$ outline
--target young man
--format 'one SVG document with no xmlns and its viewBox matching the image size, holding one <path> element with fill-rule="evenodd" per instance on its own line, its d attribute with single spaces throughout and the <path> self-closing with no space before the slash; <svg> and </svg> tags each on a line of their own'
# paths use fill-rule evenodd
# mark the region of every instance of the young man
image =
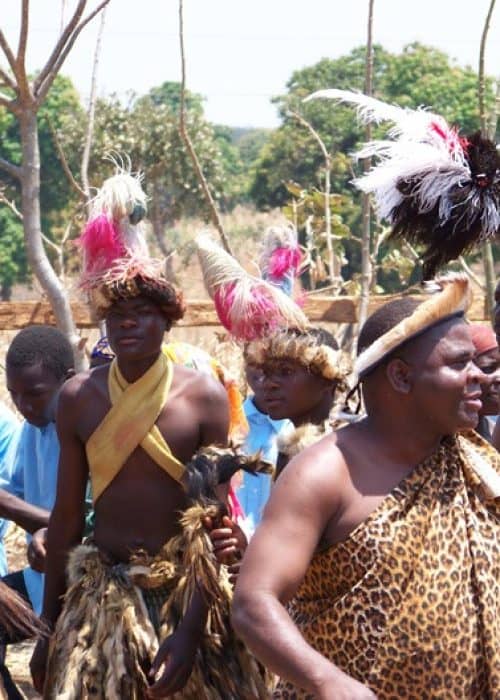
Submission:
<svg viewBox="0 0 500 700">
<path fill-rule="evenodd" d="M 293 459 L 277 482 L 259 528 L 247 549 L 235 595 L 232 623 L 260 660 L 281 677 L 274 698 L 333 700 L 464 698 L 472 700 L 499 696 L 500 670 L 497 606 L 500 598 L 499 565 L 499 510 L 500 484 L 496 452 L 473 431 L 479 417 L 482 374 L 473 362 L 474 348 L 463 315 L 467 297 L 467 281 L 443 281 L 442 292 L 424 302 L 404 298 L 385 305 L 366 322 L 359 337 L 357 368 L 363 390 L 367 417 L 328 436 Z"/>
<path fill-rule="evenodd" d="M 182 698 L 202 698 L 204 686 L 211 694 L 224 678 L 220 660 L 217 668 L 208 661 L 222 654 L 209 630 L 216 621 L 207 616 L 212 600 L 198 589 L 198 580 L 176 544 L 185 524 L 179 515 L 189 505 L 183 485 L 186 463 L 202 445 L 225 445 L 229 426 L 228 400 L 223 386 L 213 378 L 172 362 L 162 351 L 163 335 L 185 312 L 181 296 L 161 273 L 162 266 L 129 247 L 137 225 L 137 198 L 144 195 L 132 177 L 122 173 L 103 185 L 112 191 L 94 228 L 112 225 L 119 228 L 118 257 L 107 249 L 96 259 L 94 242 L 86 239 L 86 252 L 95 251 L 86 262 L 86 278 L 95 310 L 105 320 L 109 344 L 116 358 L 109 364 L 78 375 L 66 384 L 60 396 L 57 423 L 61 446 L 57 495 L 49 526 L 47 581 L 42 617 L 54 632 L 47 670 L 48 640 L 39 641 L 31 665 L 35 687 L 49 699 L 68 694 L 74 697 L 158 698 L 182 691 Z M 79 547 L 83 532 L 85 487 L 90 475 L 95 513 L 93 540 Z M 185 591 L 183 612 L 172 627 L 166 623 L 177 591 L 187 583 L 192 587 Z M 64 573 L 69 554 L 68 585 Z M 231 659 L 234 649 L 221 650 Z M 62 613 L 62 596 L 67 593 Z"/>
<path fill-rule="evenodd" d="M 327 330 L 311 327 L 306 330 L 284 329 L 271 334 L 267 337 L 250 342 L 245 349 L 245 361 L 247 366 L 262 374 L 259 400 L 261 409 L 273 420 L 289 419 L 295 430 L 285 432 L 277 442 L 278 450 L 276 476 L 280 474 L 289 459 L 331 429 L 330 416 L 338 389 L 343 387 L 347 371 L 335 339 Z"/>
<path fill-rule="evenodd" d="M 6 370 L 7 386 L 16 407 L 25 420 L 14 435 L 10 436 L 0 475 L 0 516 L 17 524 L 27 532 L 30 543 L 28 554 L 29 566 L 23 570 L 10 573 L 3 571 L 3 581 L 27 600 L 38 614 L 41 610 L 43 591 L 44 549 L 37 536 L 31 541 L 31 536 L 48 524 L 49 514 L 55 499 L 59 446 L 55 426 L 55 413 L 58 395 L 64 381 L 75 372 L 71 347 L 65 336 L 55 328 L 44 326 L 33 326 L 22 330 L 15 337 L 9 347 L 6 358 Z M 10 698 L 22 697 L 15 689 L 7 670 L 4 666 L 2 670 Z"/>
<path fill-rule="evenodd" d="M 30 534 L 47 525 L 50 511 L 55 501 L 59 447 L 55 423 L 55 417 L 59 393 L 65 381 L 74 374 L 74 359 L 69 341 L 58 329 L 47 326 L 31 326 L 19 332 L 9 347 L 6 358 L 7 388 L 16 407 L 25 419 L 16 442 L 15 450 L 9 457 L 12 461 L 12 473 L 9 480 L 0 484 L 5 490 L 0 492 L 0 514 L 18 524 Z M 28 597 L 35 611 L 40 612 L 43 592 L 43 578 L 39 570 L 44 566 L 42 561 L 32 561 L 38 570 L 29 567 L 22 572 L 11 574 L 7 581 L 22 594 Z M 37 559 L 35 551 L 31 549 L 31 557 Z"/>
</svg>

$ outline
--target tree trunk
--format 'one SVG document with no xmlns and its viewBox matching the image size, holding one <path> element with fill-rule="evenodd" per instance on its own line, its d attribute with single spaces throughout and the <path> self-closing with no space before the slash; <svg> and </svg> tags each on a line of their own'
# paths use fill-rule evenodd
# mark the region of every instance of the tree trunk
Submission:
<svg viewBox="0 0 500 700">
<path fill-rule="evenodd" d="M 22 210 L 25 242 L 28 260 L 32 270 L 46 294 L 51 305 L 59 328 L 68 338 L 73 348 L 75 359 L 75 366 L 78 371 L 84 368 L 85 359 L 83 353 L 78 349 L 79 337 L 72 316 L 70 305 L 67 293 L 48 260 L 42 241 L 39 193 L 40 187 L 40 166 L 37 117 L 34 109 L 24 109 L 19 119 L 20 127 L 22 154 L 22 173 L 21 177 L 22 191 Z"/>
</svg>

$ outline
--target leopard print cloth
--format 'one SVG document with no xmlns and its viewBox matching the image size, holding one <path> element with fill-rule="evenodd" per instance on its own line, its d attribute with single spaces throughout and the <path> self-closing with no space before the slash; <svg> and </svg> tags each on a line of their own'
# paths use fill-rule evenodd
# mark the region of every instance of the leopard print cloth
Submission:
<svg viewBox="0 0 500 700">
<path fill-rule="evenodd" d="M 468 433 L 458 438 L 447 438 L 433 456 L 419 465 L 395 488 L 372 514 L 352 532 L 348 539 L 316 554 L 296 595 L 289 605 L 290 615 L 309 644 L 348 674 L 370 687 L 379 700 L 495 700 L 500 699 L 500 501 L 485 492 L 474 468 L 474 457 L 484 465 L 485 460 L 498 471 L 499 456 L 493 448 L 475 434 Z M 281 680 L 274 694 L 276 700 L 313 700 L 313 696 Z"/>
</svg>

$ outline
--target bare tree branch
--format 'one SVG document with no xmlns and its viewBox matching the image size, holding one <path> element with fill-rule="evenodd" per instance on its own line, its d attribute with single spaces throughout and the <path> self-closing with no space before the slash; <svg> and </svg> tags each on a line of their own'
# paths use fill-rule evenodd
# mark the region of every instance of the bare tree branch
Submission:
<svg viewBox="0 0 500 700">
<path fill-rule="evenodd" d="M 64 172 L 71 186 L 82 199 L 86 198 L 85 192 L 75 178 L 69 166 L 61 144 L 56 131 L 48 114 L 45 117 L 60 161 Z"/>
<path fill-rule="evenodd" d="M 16 112 L 16 110 L 13 103 L 13 99 L 4 93 L 0 92 L 0 106 L 4 107 L 8 110 L 12 112 Z"/>
<path fill-rule="evenodd" d="M 106 8 L 104 8 L 101 15 L 101 21 L 98 33 L 94 55 L 88 111 L 88 120 L 82 157 L 81 166 L 81 179 L 87 202 L 90 200 L 90 189 L 88 177 L 88 170 L 94 130 L 95 113 L 97 90 L 97 75 L 101 46 L 104 29 L 106 13 Z"/>
<path fill-rule="evenodd" d="M 17 207 L 14 200 L 9 200 L 2 189 L 0 189 L 0 202 L 6 205 L 19 220 L 23 221 L 23 216 Z"/>
<path fill-rule="evenodd" d="M 483 293 L 487 290 L 485 286 L 470 267 L 463 256 L 459 256 L 459 261 L 463 269 L 469 277 L 479 288 Z"/>
<path fill-rule="evenodd" d="M 331 156 L 319 134 L 307 120 L 303 116 L 296 112 L 290 110 L 290 114 L 303 126 L 309 131 L 318 144 L 323 155 L 325 163 L 325 200 L 324 204 L 326 241 L 327 247 L 330 287 L 341 287 L 343 281 L 341 274 L 341 262 L 338 255 L 335 254 L 333 247 L 332 225 L 331 218 Z"/>
<path fill-rule="evenodd" d="M 179 32 L 181 63 L 181 85 L 179 119 L 179 129 L 181 137 L 185 144 L 194 166 L 195 171 L 208 204 L 212 220 L 219 233 L 223 245 L 227 252 L 232 255 L 232 250 L 226 235 L 216 206 L 192 143 L 186 128 L 186 115 L 185 96 L 186 74 L 185 61 L 184 38 L 183 9 L 183 0 L 179 0 Z"/>
<path fill-rule="evenodd" d="M 15 57 L 13 52 L 2 30 L 0 28 L 0 47 L 6 57 L 11 69 L 17 78 L 17 66 Z"/>
<path fill-rule="evenodd" d="M 103 0 L 103 2 L 78 25 L 61 55 L 54 64 L 52 69 L 41 86 L 37 98 L 37 102 L 41 102 L 45 97 L 52 84 L 54 79 L 60 70 L 68 54 L 71 50 L 78 36 L 84 27 L 108 4 L 110 0 Z"/>
<path fill-rule="evenodd" d="M 23 0 L 22 3 L 21 20 L 21 24 L 17 54 L 16 62 L 18 66 L 24 68 L 25 64 L 26 49 L 27 43 L 29 23 L 29 0 Z"/>
<path fill-rule="evenodd" d="M 52 52 L 41 71 L 35 79 L 33 85 L 33 91 L 35 95 L 37 95 L 40 87 L 51 71 L 58 57 L 59 57 L 71 35 L 78 23 L 84 11 L 87 1 L 88 0 L 79 0 L 78 4 L 70 20 L 62 32 Z"/>
<path fill-rule="evenodd" d="M 15 91 L 17 91 L 17 85 L 15 81 L 9 76 L 7 72 L 0 68 L 0 79 L 2 82 L 3 86 L 8 87 Z"/>
<path fill-rule="evenodd" d="M 478 92 L 479 100 L 479 107 L 482 136 L 486 136 L 487 128 L 487 118 L 485 104 L 485 58 L 487 38 L 490 26 L 491 19 L 495 5 L 496 0 L 491 0 L 487 15 L 485 21 L 481 38 L 480 47 L 478 76 L 479 78 Z"/>
<path fill-rule="evenodd" d="M 0 157 L 0 169 L 2 169 L 10 175 L 16 179 L 20 180 L 22 175 L 22 170 L 21 166 L 16 165 L 10 162 L 5 159 Z"/>
</svg>

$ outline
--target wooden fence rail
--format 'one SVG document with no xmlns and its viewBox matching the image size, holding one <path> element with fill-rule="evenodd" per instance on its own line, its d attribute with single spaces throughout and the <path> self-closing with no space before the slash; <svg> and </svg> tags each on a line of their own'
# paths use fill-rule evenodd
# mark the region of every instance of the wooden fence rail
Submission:
<svg viewBox="0 0 500 700">
<path fill-rule="evenodd" d="M 353 323 L 357 322 L 358 298 L 346 296 L 339 297 L 319 296 L 307 296 L 304 305 L 304 311 L 312 323 Z M 13 330 L 20 329 L 32 324 L 42 324 L 55 325 L 55 320 L 49 303 L 44 301 L 15 301 L 13 302 L 0 302 L 0 330 Z M 187 311 L 183 320 L 179 322 L 178 326 L 189 327 L 220 326 L 212 301 L 208 300 L 187 300 Z M 93 328 L 97 326 L 96 319 L 92 316 L 90 308 L 86 304 L 74 302 L 72 306 L 73 315 L 78 328 Z M 480 295 L 476 295 L 468 315 L 471 320 L 477 321 L 484 320 L 485 316 L 484 307 L 484 298 Z M 370 312 L 374 310 L 392 297 L 380 295 L 372 298 L 370 305 Z"/>
</svg>

